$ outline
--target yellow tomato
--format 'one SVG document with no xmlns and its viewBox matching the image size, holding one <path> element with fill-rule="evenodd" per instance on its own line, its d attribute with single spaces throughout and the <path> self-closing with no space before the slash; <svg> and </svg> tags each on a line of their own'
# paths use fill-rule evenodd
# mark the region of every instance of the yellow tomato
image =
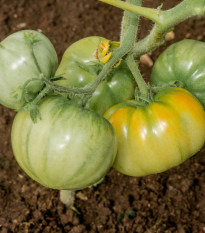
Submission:
<svg viewBox="0 0 205 233">
<path fill-rule="evenodd" d="M 201 105 L 191 93 L 182 88 L 170 87 L 160 92 L 154 97 L 154 101 L 147 105 L 142 107 L 138 106 L 137 101 L 128 101 L 114 106 L 107 111 L 104 116 L 111 122 L 116 132 L 118 140 L 118 151 L 114 166 L 121 173 L 132 176 L 142 176 L 154 173 L 162 172 L 180 164 L 200 150 L 203 146 L 205 141 L 205 113 Z"/>
</svg>

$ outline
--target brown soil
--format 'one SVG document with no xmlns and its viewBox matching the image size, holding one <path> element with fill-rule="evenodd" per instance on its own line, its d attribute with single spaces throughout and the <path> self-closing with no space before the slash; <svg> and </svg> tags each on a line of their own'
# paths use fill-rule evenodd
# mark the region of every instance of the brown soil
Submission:
<svg viewBox="0 0 205 233">
<path fill-rule="evenodd" d="M 123 175 L 112 169 L 102 183 L 96 187 L 78 191 L 76 197 L 75 206 L 80 214 L 66 208 L 59 200 L 59 192 L 45 188 L 33 181 L 20 169 L 13 156 L 10 141 L 10 131 L 15 112 L 0 106 L 0 233 L 11 232 L 21 233 L 28 232 L 51 232 L 58 233 L 62 232 L 83 233 L 112 233 L 116 232 L 143 233 L 169 233 L 175 232 L 184 233 L 205 233 L 205 148 L 183 164 L 164 173 L 140 178 L 134 178 Z M 25 29 L 41 30 L 53 43 L 60 58 L 67 47 L 72 43 L 86 36 L 97 35 L 106 37 L 113 40 L 119 40 L 120 25 L 122 11 L 93 0 L 0 0 L 0 41 L 8 35 L 18 30 Z M 204 18 L 197 17 L 186 21 L 175 28 L 175 39 L 167 43 L 151 54 L 151 58 L 155 60 L 161 51 L 170 44 L 186 37 L 205 41 L 205 23 Z M 146 35 L 150 29 L 151 23 L 143 18 L 141 22 L 140 37 Z M 180 2 L 179 0 L 164 0 L 164 9 L 170 8 Z M 143 75 L 148 81 L 151 69 L 145 65 L 140 65 Z M 157 7 L 162 3 L 158 0 L 144 0 L 146 6 Z"/>
</svg>

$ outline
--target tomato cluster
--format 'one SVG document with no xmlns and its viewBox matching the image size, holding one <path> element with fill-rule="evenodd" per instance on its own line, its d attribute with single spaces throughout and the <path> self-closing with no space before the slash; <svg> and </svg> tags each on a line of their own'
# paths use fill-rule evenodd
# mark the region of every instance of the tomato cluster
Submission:
<svg viewBox="0 0 205 233">
<path fill-rule="evenodd" d="M 46 97 L 42 98 L 38 104 L 39 118 L 36 123 L 32 121 L 28 110 L 20 111 L 16 115 L 13 123 L 11 136 L 13 152 L 17 161 L 23 170 L 32 178 L 44 186 L 56 189 L 81 189 L 94 184 L 104 177 L 112 166 L 124 174 L 132 176 L 142 176 L 154 173 L 158 173 L 180 164 L 201 149 L 205 141 L 205 113 L 200 101 L 205 106 L 204 86 L 204 78 L 205 72 L 202 61 L 205 53 L 198 52 L 205 49 L 204 43 L 190 40 L 185 40 L 171 46 L 159 57 L 154 66 L 151 78 L 151 84 L 159 86 L 172 85 L 177 82 L 183 83 L 185 88 L 173 87 L 163 88 L 146 103 L 134 100 L 135 82 L 124 60 L 113 67 L 112 71 L 98 86 L 85 106 L 79 103 L 72 95 L 49 92 Z M 51 43 L 45 36 L 38 32 L 30 30 L 26 30 L 12 34 L 0 43 L 0 103 L 6 107 L 18 110 L 38 97 L 46 85 L 43 76 L 48 81 L 53 81 L 54 85 L 66 88 L 82 88 L 91 84 L 103 68 L 104 64 L 101 58 L 104 46 L 98 47 L 107 39 L 100 37 L 88 37 L 78 41 L 70 46 L 65 52 L 59 67 L 55 49 Z M 105 60 L 110 58 L 111 54 L 106 52 Z M 193 56 L 200 56 L 199 60 Z"/>
<path fill-rule="evenodd" d="M 189 92 L 184 89 L 175 87 L 170 87 L 156 94 L 152 103 L 144 107 L 138 107 L 134 101 L 128 101 L 114 106 L 107 111 L 105 116 L 112 124 L 115 129 L 118 139 L 118 153 L 114 165 L 117 170 L 125 174 L 132 176 L 142 176 L 154 173 L 158 173 L 180 164 L 199 150 L 203 146 L 205 139 L 205 114 L 203 108 L 193 96 Z"/>
</svg>

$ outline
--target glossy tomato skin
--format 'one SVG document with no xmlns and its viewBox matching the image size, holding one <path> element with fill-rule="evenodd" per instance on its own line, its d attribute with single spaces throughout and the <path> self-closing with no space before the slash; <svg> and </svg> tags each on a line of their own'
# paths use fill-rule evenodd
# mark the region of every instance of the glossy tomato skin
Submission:
<svg viewBox="0 0 205 233">
<path fill-rule="evenodd" d="M 186 39 L 179 42 L 175 43 L 169 47 L 159 56 L 154 65 L 151 76 L 151 83 L 154 85 L 162 85 L 172 83 L 176 81 L 180 81 L 184 86 L 184 88 L 191 92 L 192 94 L 196 96 L 203 106 L 205 108 L 205 44 L 204 42 L 188 39 Z"/>
<path fill-rule="evenodd" d="M 93 111 L 79 107 L 70 103 L 62 96 L 46 97 L 40 104 L 39 109 L 42 119 L 35 123 L 33 123 L 27 111 L 19 112 L 16 116 L 13 123 L 11 135 L 13 152 L 17 161 L 23 170 L 34 180 L 47 187 L 55 189 L 81 189 L 93 184 L 100 180 L 108 171 L 112 165 L 116 154 L 116 138 L 114 130 L 110 123 L 105 119 Z"/>
<path fill-rule="evenodd" d="M 119 172 L 132 176 L 142 176 L 150 174 L 162 172 L 180 164 L 200 150 L 204 144 L 205 138 L 205 114 L 203 108 L 196 98 L 191 95 L 191 93 L 181 88 L 176 88 L 172 87 L 159 92 L 154 98 L 155 101 L 144 107 L 136 107 L 136 101 L 129 101 L 114 106 L 105 113 L 105 117 L 111 122 L 116 132 L 118 140 L 118 150 L 114 166 Z"/>
<path fill-rule="evenodd" d="M 58 64 L 58 60 L 56 52 L 53 46 L 46 36 L 45 36 L 39 32 L 31 30 L 24 30 L 12 34 L 3 40 L 0 44 L 0 103 L 5 106 L 9 108 L 16 109 L 20 108 L 22 103 L 14 97 L 14 93 L 18 87 L 22 86 L 29 79 L 34 78 L 38 78 L 42 72 L 48 78 L 54 75 Z M 38 42 L 34 43 L 33 48 L 34 53 L 38 64 L 40 68 L 41 72 L 38 69 L 34 59 L 31 54 L 30 49 L 26 41 L 25 36 L 32 35 Z M 37 93 L 42 87 L 42 82 L 35 82 L 30 83 L 28 89 L 31 93 Z"/>
<path fill-rule="evenodd" d="M 96 57 L 96 50 L 101 42 L 105 40 L 105 38 L 94 36 L 92 37 L 87 37 L 78 41 L 74 43 L 66 50 L 64 54 L 61 62 L 56 72 L 56 75 L 61 75 L 66 79 L 55 82 L 58 84 L 67 87 L 83 87 L 93 82 L 102 67 L 102 65 Z M 98 87 L 94 93 L 87 106 L 102 115 L 108 108 L 118 103 L 133 97 L 135 87 L 135 83 L 133 78 L 127 66 L 123 61 L 120 66 L 114 69 L 108 77 Z M 85 66 L 89 65 L 89 71 L 83 68 L 79 63 L 83 64 Z"/>
</svg>

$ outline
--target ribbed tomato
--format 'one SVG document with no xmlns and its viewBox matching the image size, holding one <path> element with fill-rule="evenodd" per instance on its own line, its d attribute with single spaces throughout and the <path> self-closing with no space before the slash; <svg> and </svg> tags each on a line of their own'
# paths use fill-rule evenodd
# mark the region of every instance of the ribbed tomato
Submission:
<svg viewBox="0 0 205 233">
<path fill-rule="evenodd" d="M 155 63 L 152 70 L 151 79 L 151 83 L 154 85 L 164 85 L 176 82 L 181 82 L 187 90 L 197 97 L 197 98 L 205 108 L 205 42 L 190 39 L 186 39 L 173 44 L 166 49 L 158 58 Z"/>
<path fill-rule="evenodd" d="M 12 146 L 15 157 L 22 169 L 33 179 L 43 185 L 55 189 L 81 189 L 93 184 L 100 180 L 108 171 L 113 164 L 116 153 L 116 138 L 113 127 L 108 121 L 93 111 L 79 107 L 70 103 L 62 96 L 47 97 L 40 103 L 39 108 L 40 114 L 42 119 L 37 121 L 37 123 L 33 123 L 31 119 L 28 111 L 19 112 L 16 116 L 12 128 Z"/>
<path fill-rule="evenodd" d="M 24 100 L 20 97 L 19 99 L 15 97 L 15 93 L 18 88 L 24 85 L 24 83 L 30 79 L 33 79 L 27 87 L 26 92 L 28 98 L 34 98 L 36 94 L 40 91 L 43 85 L 43 81 L 34 80 L 34 79 L 39 78 L 42 73 L 48 78 L 53 76 L 57 68 L 58 60 L 56 52 L 52 44 L 46 36 L 41 33 L 37 31 L 31 30 L 22 30 L 24 31 L 19 31 L 10 35 L 6 38 L 0 43 L 0 104 L 1 104 L 9 108 L 16 109 L 20 108 L 24 104 Z"/>
<path fill-rule="evenodd" d="M 157 94 L 154 98 L 154 101 L 144 107 L 138 107 L 136 101 L 129 101 L 114 106 L 105 113 L 105 117 L 109 120 L 115 129 L 118 140 L 118 150 L 116 159 L 113 166 L 119 171 L 130 176 L 142 176 L 154 173 L 158 173 L 180 164 L 188 158 L 198 152 L 204 144 L 205 140 L 205 114 L 202 106 L 191 93 L 181 88 L 175 88 L 173 87 L 165 89 Z"/>
</svg>

